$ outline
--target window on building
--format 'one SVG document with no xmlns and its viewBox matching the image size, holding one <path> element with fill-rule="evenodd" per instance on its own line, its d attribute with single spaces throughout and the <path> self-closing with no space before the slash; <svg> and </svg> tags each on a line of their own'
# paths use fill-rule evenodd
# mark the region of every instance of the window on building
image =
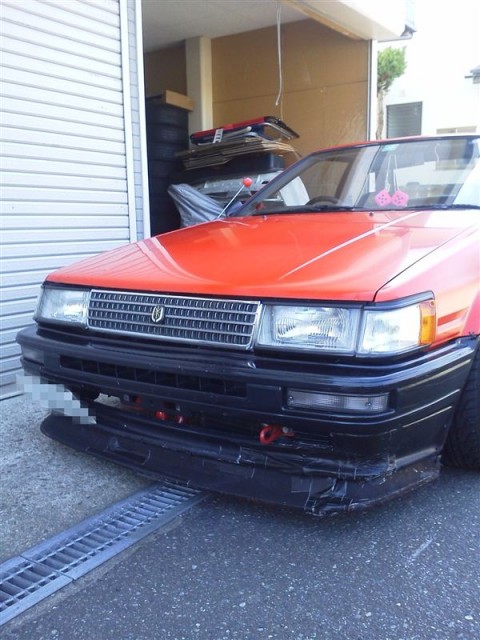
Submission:
<svg viewBox="0 0 480 640">
<path fill-rule="evenodd" d="M 457 127 L 441 128 L 436 130 L 437 134 L 441 135 L 448 134 L 463 134 L 476 133 L 478 128 L 474 125 L 471 126 L 463 126 Z"/>
<path fill-rule="evenodd" d="M 407 104 L 387 105 L 387 138 L 416 135 L 420 135 L 422 126 L 422 102 L 416 102 Z"/>
</svg>

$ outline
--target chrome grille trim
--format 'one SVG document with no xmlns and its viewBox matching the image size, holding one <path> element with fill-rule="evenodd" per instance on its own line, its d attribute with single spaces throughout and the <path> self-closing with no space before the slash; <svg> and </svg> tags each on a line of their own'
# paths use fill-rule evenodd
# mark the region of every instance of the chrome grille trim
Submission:
<svg viewBox="0 0 480 640">
<path fill-rule="evenodd" d="M 88 327 L 94 330 L 108 333 L 139 336 L 170 341 L 209 344 L 247 349 L 251 347 L 260 310 L 260 302 L 234 299 L 205 298 L 185 296 L 102 290 L 94 290 L 90 294 L 88 314 Z M 162 319 L 156 324 L 152 319 L 152 313 L 155 307 L 162 307 Z"/>
</svg>

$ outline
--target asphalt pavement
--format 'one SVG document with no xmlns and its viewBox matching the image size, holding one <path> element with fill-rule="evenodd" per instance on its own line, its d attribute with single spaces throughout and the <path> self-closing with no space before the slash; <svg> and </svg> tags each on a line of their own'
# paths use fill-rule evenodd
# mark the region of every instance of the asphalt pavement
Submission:
<svg viewBox="0 0 480 640">
<path fill-rule="evenodd" d="M 164 528 L 1 627 L 0 636 L 6 640 L 89 640 L 96 637 L 108 640 L 266 640 L 478 640 L 480 636 L 480 474 L 445 470 L 438 481 L 388 505 L 366 513 L 319 519 L 294 511 L 213 495 Z M 0 403 L 2 446 L 0 520 L 0 562 L 118 501 L 152 482 L 121 468 L 72 451 L 41 435 L 38 427 L 43 412 L 19 397 Z"/>
<path fill-rule="evenodd" d="M 92 457 L 82 455 L 44 436 L 39 429 L 40 423 L 46 412 L 37 405 L 31 403 L 25 395 L 0 401 L 0 444 L 1 448 L 0 467 L 0 563 L 14 555 L 104 509 L 141 488 L 150 485 L 151 481 L 112 464 L 106 464 Z"/>
</svg>

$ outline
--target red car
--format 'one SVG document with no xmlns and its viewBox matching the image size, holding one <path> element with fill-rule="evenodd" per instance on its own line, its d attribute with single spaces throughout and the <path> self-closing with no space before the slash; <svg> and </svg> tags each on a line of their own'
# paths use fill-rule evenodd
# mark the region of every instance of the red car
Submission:
<svg viewBox="0 0 480 640">
<path fill-rule="evenodd" d="M 32 390 L 49 397 L 53 410 L 41 425 L 44 433 L 75 448 L 127 466 L 150 476 L 169 476 L 203 488 L 301 508 L 316 515 L 358 509 L 387 500 L 438 477 L 442 463 L 480 471 L 480 135 L 384 140 L 334 148 L 311 154 L 280 174 L 230 216 L 137 242 L 59 270 L 46 278 L 33 325 L 17 335 Z"/>
</svg>

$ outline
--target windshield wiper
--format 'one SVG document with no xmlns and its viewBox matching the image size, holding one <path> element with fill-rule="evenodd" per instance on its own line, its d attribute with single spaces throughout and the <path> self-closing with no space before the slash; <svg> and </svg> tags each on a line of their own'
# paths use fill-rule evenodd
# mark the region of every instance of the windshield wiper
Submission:
<svg viewBox="0 0 480 640">
<path fill-rule="evenodd" d="M 421 205 L 421 204 L 404 208 L 410 210 L 448 210 L 455 209 L 453 210 L 476 209 L 480 209 L 480 205 L 472 204 L 443 204 L 439 203 L 437 204 Z"/>
<path fill-rule="evenodd" d="M 325 212 L 325 213 L 334 212 L 360 212 L 371 211 L 367 208 L 361 207 L 327 204 L 323 205 L 306 205 L 302 205 L 256 211 L 250 215 L 267 215 L 288 214 L 292 214 L 310 212 L 320 213 Z"/>
<path fill-rule="evenodd" d="M 452 204 L 450 205 L 445 205 L 441 208 L 450 209 L 480 209 L 480 205 L 470 204 Z"/>
</svg>

